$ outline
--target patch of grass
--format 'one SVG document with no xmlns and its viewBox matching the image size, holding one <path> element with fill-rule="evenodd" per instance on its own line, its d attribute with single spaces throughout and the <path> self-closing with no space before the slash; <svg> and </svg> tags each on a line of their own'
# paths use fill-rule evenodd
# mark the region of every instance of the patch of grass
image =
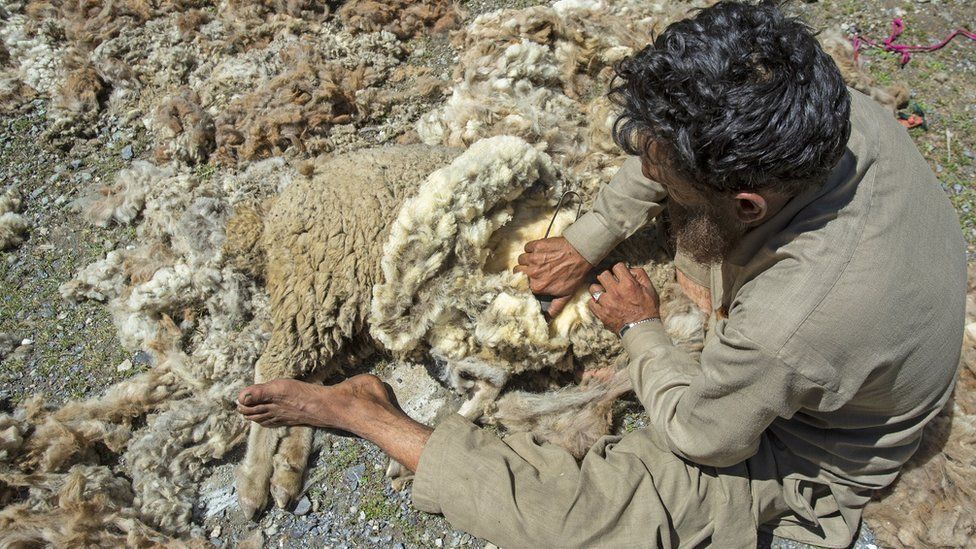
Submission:
<svg viewBox="0 0 976 549">
<path fill-rule="evenodd" d="M 206 181 L 212 178 L 213 175 L 216 174 L 219 168 L 214 164 L 208 163 L 206 164 L 199 164 L 195 167 L 194 172 L 197 177 L 198 178 L 203 181 Z"/>
</svg>

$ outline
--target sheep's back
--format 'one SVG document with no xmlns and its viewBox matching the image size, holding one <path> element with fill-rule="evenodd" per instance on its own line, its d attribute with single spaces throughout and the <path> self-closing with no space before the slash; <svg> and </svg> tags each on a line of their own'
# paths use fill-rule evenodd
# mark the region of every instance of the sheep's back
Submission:
<svg viewBox="0 0 976 549">
<path fill-rule="evenodd" d="M 282 192 L 265 218 L 263 246 L 267 254 L 266 280 L 271 299 L 273 328 L 271 340 L 259 363 L 273 377 L 300 377 L 331 358 L 343 348 L 343 343 L 363 331 L 370 304 L 372 288 L 380 276 L 380 262 L 389 231 L 405 199 L 413 194 L 430 173 L 450 162 L 461 151 L 418 145 L 363 150 L 317 161 L 311 176 L 297 179 Z"/>
</svg>

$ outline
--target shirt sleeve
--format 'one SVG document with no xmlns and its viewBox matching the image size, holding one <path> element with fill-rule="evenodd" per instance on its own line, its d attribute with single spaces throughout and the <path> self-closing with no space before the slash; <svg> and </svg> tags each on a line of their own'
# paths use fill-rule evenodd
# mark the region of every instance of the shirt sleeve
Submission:
<svg viewBox="0 0 976 549">
<path fill-rule="evenodd" d="M 701 355 L 700 363 L 681 349 L 672 345 L 660 322 L 637 325 L 625 334 L 623 344 L 630 358 L 629 371 L 636 394 L 650 416 L 650 429 L 663 438 L 672 452 L 695 463 L 719 467 L 731 466 L 751 457 L 758 449 L 762 434 L 777 417 L 789 418 L 804 405 L 822 397 L 824 389 L 801 375 L 724 321 L 719 322 Z"/>
<path fill-rule="evenodd" d="M 668 194 L 660 184 L 643 176 L 640 158 L 631 156 L 624 163 L 610 182 L 601 189 L 590 211 L 583 215 L 574 223 L 564 231 L 563 235 L 576 250 L 592 265 L 596 265 L 618 244 L 630 236 L 663 210 L 663 202 Z"/>
</svg>

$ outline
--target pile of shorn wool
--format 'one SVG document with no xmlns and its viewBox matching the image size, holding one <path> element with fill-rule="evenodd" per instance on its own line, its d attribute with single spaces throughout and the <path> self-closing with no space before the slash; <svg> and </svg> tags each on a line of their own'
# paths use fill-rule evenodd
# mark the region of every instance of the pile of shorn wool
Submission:
<svg viewBox="0 0 976 549">
<path fill-rule="evenodd" d="M 296 0 L 0 1 L 0 109 L 16 109 L 35 96 L 50 100 L 48 138 L 67 141 L 111 123 L 147 129 L 152 141 L 152 161 L 135 161 L 102 187 L 81 190 L 75 201 L 80 216 L 94 226 L 133 225 L 135 245 L 111 251 L 60 286 L 64 299 L 101 301 L 114 318 L 123 347 L 152 354 L 153 367 L 105 390 L 99 397 L 52 407 L 36 396 L 0 418 L 0 545 L 34 544 L 99 546 L 177 544 L 205 537 L 194 511 L 213 465 L 248 439 L 248 426 L 233 409 L 236 392 L 254 380 L 255 364 L 269 352 L 301 351 L 304 346 L 269 344 L 282 324 L 280 297 L 299 285 L 264 268 L 274 249 L 265 240 L 282 226 L 267 224 L 278 200 L 301 200 L 294 189 L 327 184 L 338 164 L 398 144 L 422 142 L 441 156 L 410 175 L 415 186 L 502 181 L 510 192 L 458 222 L 450 238 L 432 238 L 430 250 L 410 240 L 411 226 L 438 235 L 431 218 L 390 205 L 387 234 L 374 249 L 375 287 L 334 286 L 352 292 L 329 305 L 359 304 L 341 311 L 334 332 L 308 318 L 301 336 L 325 337 L 351 327 L 370 344 L 350 338 L 349 355 L 369 350 L 432 353 L 444 364 L 443 381 L 469 396 L 465 414 L 486 416 L 513 430 L 530 430 L 579 454 L 593 441 L 586 434 L 608 429 L 609 403 L 627 388 L 617 377 L 589 387 L 556 387 L 562 356 L 596 365 L 620 353 L 594 331 L 554 344 L 550 334 L 535 331 L 542 386 L 553 393 L 498 392 L 511 372 L 533 370 L 511 359 L 522 349 L 506 343 L 517 330 L 541 327 L 521 282 L 481 255 L 490 249 L 503 258 L 548 216 L 560 190 L 576 187 L 588 204 L 624 159 L 608 135 L 614 112 L 599 90 L 607 88 L 614 63 L 645 45 L 649 35 L 708 1 L 658 4 L 639 1 L 560 0 L 552 5 L 494 11 L 472 19 L 447 0 L 396 2 L 348 1 L 339 5 Z M 882 542 L 899 546 L 964 545 L 972 540 L 973 462 L 974 334 L 968 334 L 956 396 L 928 431 L 922 448 L 899 481 L 867 509 L 866 518 Z M 470 303 L 481 314 L 466 318 L 450 307 L 410 309 L 432 288 L 462 294 L 439 278 L 410 271 L 433 257 L 435 274 L 449 272 L 492 288 L 491 301 Z M 850 84 L 889 104 L 900 97 L 898 89 L 878 90 L 839 41 L 827 42 Z M 418 49 L 417 35 L 446 32 L 459 57 L 453 75 L 437 68 Z M 9 193 L 2 219 L 15 219 L 1 236 L 15 243 L 25 235 L 17 194 Z M 511 168 L 524 179 L 482 177 L 465 169 Z M 665 280 L 669 267 L 644 256 L 640 260 Z M 308 434 L 296 431 L 288 443 L 302 451 Z M 337 215 L 326 207 L 294 222 Z M 532 321 L 507 325 L 502 320 L 516 313 Z M 407 270 L 397 270 L 398 257 L 411 257 Z"/>
</svg>

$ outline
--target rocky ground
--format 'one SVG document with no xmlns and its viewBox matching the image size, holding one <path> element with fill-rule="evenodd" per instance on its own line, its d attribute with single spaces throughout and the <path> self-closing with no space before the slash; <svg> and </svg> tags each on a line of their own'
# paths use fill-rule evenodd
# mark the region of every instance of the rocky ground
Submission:
<svg viewBox="0 0 976 549">
<path fill-rule="evenodd" d="M 95 395 L 116 381 L 149 367 L 151 358 L 145 353 L 128 354 L 119 346 L 111 319 L 98 302 L 66 303 L 58 292 L 58 286 L 109 250 L 129 245 L 135 237 L 132 228 L 93 228 L 72 210 L 71 203 L 133 160 L 150 156 L 147 136 L 116 120 L 102 119 L 90 138 L 54 144 L 44 140 L 46 102 L 41 98 L 0 119 L 0 187 L 14 187 L 22 193 L 30 238 L 16 249 L 0 253 L 0 412 L 32 394 L 44 393 L 51 402 Z M 215 545 L 230 546 L 250 536 L 259 536 L 267 545 L 283 547 L 326 546 L 442 547 L 485 546 L 484 542 L 452 530 L 443 519 L 416 512 L 411 508 L 409 491 L 395 492 L 384 477 L 385 457 L 369 443 L 319 433 L 317 450 L 304 495 L 292 511 L 271 510 L 257 524 L 242 520 L 234 497 L 232 472 L 240 454 L 230 455 L 201 489 L 205 504 L 198 511 Z M 912 92 L 912 100 L 925 114 L 929 127 L 910 131 L 956 207 L 972 254 L 976 248 L 976 44 L 961 37 L 939 52 L 916 55 L 903 67 L 895 55 L 873 50 L 863 52 L 864 61 L 878 84 L 903 81 Z M 818 29 L 841 25 L 878 41 L 888 35 L 891 18 L 902 16 L 908 27 L 900 42 L 927 44 L 937 41 L 955 27 L 976 28 L 976 1 L 825 0 L 792 6 Z M 429 39 L 421 53 L 432 66 L 451 67 L 456 54 L 445 39 Z M 539 3 L 528 0 L 471 0 L 460 4 L 471 16 L 505 6 Z M 641 426 L 643 419 L 634 403 L 623 403 L 619 414 L 625 430 Z M 427 388 L 435 398 L 450 398 L 439 386 Z M 865 531 L 859 544 L 870 548 L 874 539 Z M 772 546 L 793 547 L 788 543 L 767 539 Z"/>
</svg>

